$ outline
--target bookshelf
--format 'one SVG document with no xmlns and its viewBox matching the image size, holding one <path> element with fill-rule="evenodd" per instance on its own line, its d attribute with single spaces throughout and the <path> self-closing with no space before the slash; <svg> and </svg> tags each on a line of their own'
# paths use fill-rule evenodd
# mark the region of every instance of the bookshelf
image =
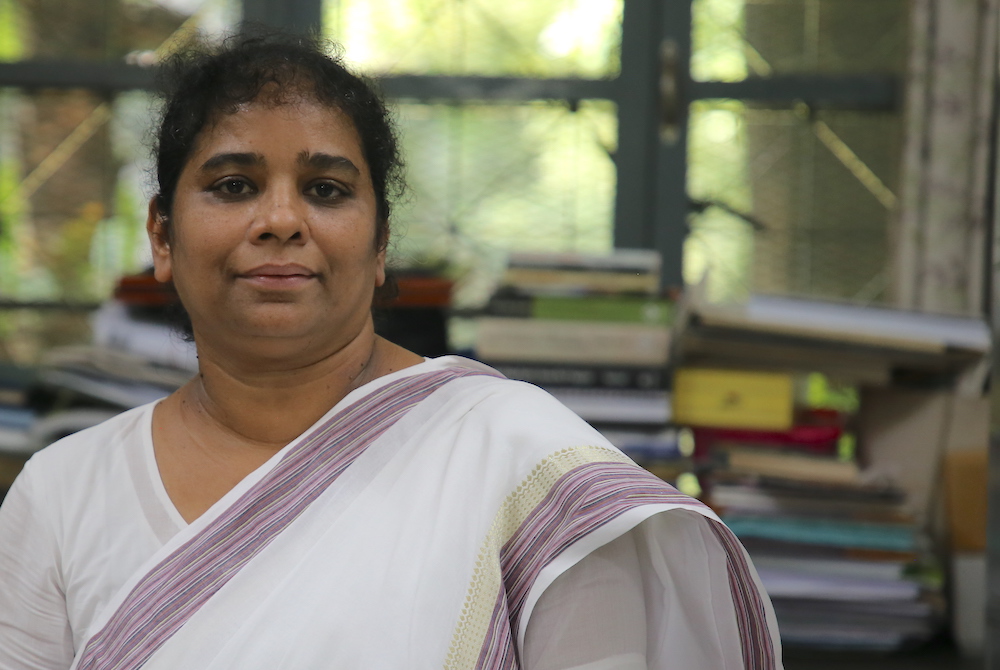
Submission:
<svg viewBox="0 0 1000 670">
<path fill-rule="evenodd" d="M 987 388 L 991 334 L 984 320 L 769 296 L 753 296 L 739 305 L 708 304 L 695 290 L 681 303 L 672 341 L 671 367 L 675 369 L 691 367 L 793 373 L 819 372 L 838 382 L 858 388 L 860 405 L 853 427 L 857 436 L 860 466 L 872 480 L 890 481 L 903 490 L 917 527 L 928 533 L 937 554 L 949 560 L 949 541 L 954 548 L 944 502 L 944 469 L 958 455 L 986 448 L 989 432 Z M 957 612 L 966 612 L 965 627 L 982 625 L 980 620 L 967 621 L 968 608 L 956 600 L 952 605 L 953 625 Z M 968 584 L 958 584 L 952 593 L 969 593 Z M 967 631 L 955 630 L 960 642 Z"/>
</svg>

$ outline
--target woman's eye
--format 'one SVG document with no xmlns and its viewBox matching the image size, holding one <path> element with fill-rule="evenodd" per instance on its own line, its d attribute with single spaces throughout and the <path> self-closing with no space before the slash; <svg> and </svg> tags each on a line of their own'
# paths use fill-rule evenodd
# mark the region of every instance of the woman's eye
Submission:
<svg viewBox="0 0 1000 670">
<path fill-rule="evenodd" d="M 234 178 L 228 178 L 216 183 L 214 189 L 226 195 L 245 195 L 252 192 L 253 188 L 249 183 L 242 179 Z"/>
<path fill-rule="evenodd" d="M 307 193 L 311 194 L 323 199 L 331 199 L 343 194 L 343 191 L 335 184 L 328 182 L 322 182 L 311 185 L 307 190 Z"/>
<path fill-rule="evenodd" d="M 223 187 L 226 192 L 235 195 L 244 193 L 248 185 L 244 182 L 239 180 L 229 180 L 223 183 Z"/>
</svg>

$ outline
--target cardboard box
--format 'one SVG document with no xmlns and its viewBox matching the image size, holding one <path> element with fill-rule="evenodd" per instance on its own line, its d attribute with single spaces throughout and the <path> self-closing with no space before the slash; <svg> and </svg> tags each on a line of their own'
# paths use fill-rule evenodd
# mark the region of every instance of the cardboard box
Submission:
<svg viewBox="0 0 1000 670">
<path fill-rule="evenodd" d="M 984 552 L 986 547 L 988 495 L 988 452 L 984 449 L 955 451 L 945 454 L 944 469 L 950 545 L 955 552 Z"/>
</svg>

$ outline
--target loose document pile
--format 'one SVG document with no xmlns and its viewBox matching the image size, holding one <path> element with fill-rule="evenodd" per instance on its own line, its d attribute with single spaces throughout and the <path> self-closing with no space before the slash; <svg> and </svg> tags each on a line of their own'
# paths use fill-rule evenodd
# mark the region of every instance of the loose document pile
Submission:
<svg viewBox="0 0 1000 670">
<path fill-rule="evenodd" d="M 47 352 L 36 369 L 8 365 L 0 367 L 0 492 L 5 492 L 27 458 L 36 451 L 67 435 L 97 424 L 123 411 L 164 397 L 187 381 L 198 367 L 193 343 L 187 342 L 174 325 L 175 295 L 169 286 L 161 285 L 148 274 L 122 278 L 113 298 L 92 315 L 93 344 L 62 347 Z"/>
</svg>

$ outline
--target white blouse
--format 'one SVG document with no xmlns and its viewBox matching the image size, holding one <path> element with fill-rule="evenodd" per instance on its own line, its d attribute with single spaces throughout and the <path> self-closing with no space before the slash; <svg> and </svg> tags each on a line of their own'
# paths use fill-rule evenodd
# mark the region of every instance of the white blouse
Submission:
<svg viewBox="0 0 1000 670">
<path fill-rule="evenodd" d="M 0 509 L 0 667 L 6 670 L 61 670 L 69 668 L 93 621 L 119 589 L 124 581 L 186 524 L 166 493 L 155 463 L 151 432 L 152 404 L 125 413 L 100 426 L 64 440 L 32 457 Z M 655 516 L 592 553 L 557 578 L 542 595 L 531 614 L 526 630 L 521 667 L 530 670 L 637 669 L 718 670 L 744 668 L 736 617 L 726 573 L 726 557 L 705 518 L 691 511 L 672 511 Z"/>
</svg>

